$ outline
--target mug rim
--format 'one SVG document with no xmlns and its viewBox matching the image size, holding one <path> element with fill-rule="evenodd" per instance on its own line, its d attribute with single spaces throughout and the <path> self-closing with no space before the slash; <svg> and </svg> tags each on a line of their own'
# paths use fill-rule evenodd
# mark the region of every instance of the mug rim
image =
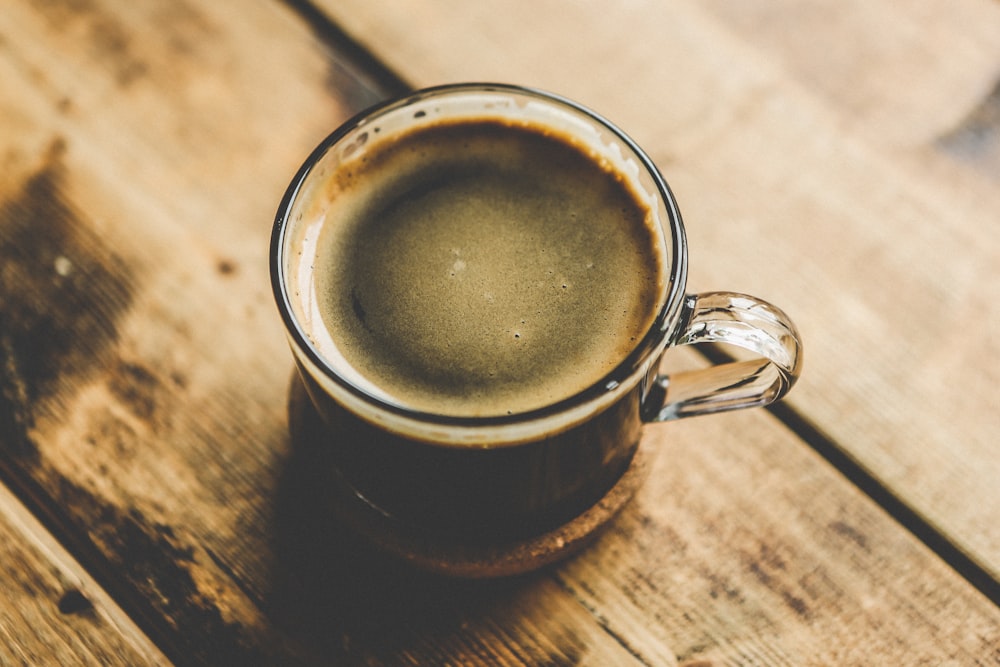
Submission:
<svg viewBox="0 0 1000 667">
<path fill-rule="evenodd" d="M 546 421 L 592 403 L 597 403 L 623 388 L 630 388 L 645 376 L 648 369 L 647 362 L 658 355 L 667 345 L 678 324 L 685 293 L 687 273 L 687 243 L 681 214 L 672 191 L 651 158 L 619 127 L 598 113 L 568 98 L 541 89 L 511 84 L 470 82 L 439 85 L 421 89 L 377 103 L 352 116 L 323 139 L 302 163 L 283 195 L 275 217 L 271 235 L 269 263 L 272 291 L 296 356 L 300 353 L 328 379 L 357 399 L 374 408 L 410 423 L 469 429 L 483 428 L 492 429 L 528 422 Z M 670 227 L 664 231 L 671 241 L 666 298 L 640 342 L 603 378 L 582 390 L 555 402 L 512 414 L 479 416 L 458 416 L 416 410 L 374 395 L 342 376 L 310 339 L 294 313 L 286 272 L 284 251 L 286 233 L 293 224 L 290 217 L 299 192 L 320 160 L 348 134 L 378 116 L 428 98 L 471 92 L 497 92 L 533 98 L 583 116 L 611 132 L 631 153 L 654 183 Z"/>
</svg>

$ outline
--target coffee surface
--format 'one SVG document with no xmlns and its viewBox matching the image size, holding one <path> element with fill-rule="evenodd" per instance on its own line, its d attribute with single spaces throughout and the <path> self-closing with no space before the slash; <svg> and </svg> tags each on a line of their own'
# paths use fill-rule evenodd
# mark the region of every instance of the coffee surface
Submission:
<svg viewBox="0 0 1000 667">
<path fill-rule="evenodd" d="M 331 202 L 325 211 L 312 268 L 316 303 L 323 323 L 344 362 L 387 398 L 410 409 L 454 416 L 490 416 L 512 414 L 546 406 L 580 392 L 602 379 L 633 350 L 654 321 L 666 269 L 650 211 L 622 177 L 555 132 L 540 127 L 485 119 L 444 122 L 387 139 L 373 138 L 362 157 L 353 158 L 331 176 L 326 190 Z"/>
</svg>

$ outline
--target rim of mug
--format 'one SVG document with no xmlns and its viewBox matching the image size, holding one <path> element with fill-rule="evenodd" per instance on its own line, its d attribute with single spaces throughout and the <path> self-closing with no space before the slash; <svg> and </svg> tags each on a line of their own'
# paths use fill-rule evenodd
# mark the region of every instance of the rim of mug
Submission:
<svg viewBox="0 0 1000 667">
<path fill-rule="evenodd" d="M 507 431 L 501 442 L 488 439 L 491 446 L 514 443 L 537 437 L 538 433 L 561 431 L 595 414 L 646 377 L 650 363 L 657 359 L 676 331 L 684 299 L 687 275 L 687 242 L 680 211 L 668 184 L 650 157 L 623 130 L 600 114 L 568 98 L 541 89 L 511 84 L 470 82 L 439 85 L 425 88 L 375 104 L 356 114 L 331 132 L 305 159 L 288 186 L 279 205 L 272 229 L 269 260 L 272 290 L 296 356 L 321 372 L 325 378 L 354 398 L 381 412 L 385 418 L 370 419 L 382 427 L 435 444 L 470 444 L 488 431 L 498 434 Z M 459 416 L 420 411 L 376 396 L 344 377 L 314 344 L 294 313 L 287 276 L 284 248 L 286 233 L 295 224 L 289 219 L 300 191 L 312 172 L 314 166 L 347 135 L 373 119 L 425 99 L 472 92 L 496 92 L 534 98 L 580 115 L 610 131 L 630 152 L 655 185 L 660 205 L 666 213 L 670 229 L 664 229 L 665 242 L 669 236 L 669 267 L 662 306 L 641 340 L 626 357 L 599 381 L 572 395 L 550 404 L 511 414 L 476 416 Z M 430 435 L 418 433 L 421 426 L 455 428 L 450 432 L 436 430 Z M 520 424 L 528 426 L 516 434 L 510 427 Z"/>
</svg>

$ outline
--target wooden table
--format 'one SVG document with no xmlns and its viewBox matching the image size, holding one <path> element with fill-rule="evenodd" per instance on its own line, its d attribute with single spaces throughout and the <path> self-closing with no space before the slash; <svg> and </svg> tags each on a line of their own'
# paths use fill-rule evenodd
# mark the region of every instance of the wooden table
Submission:
<svg viewBox="0 0 1000 667">
<path fill-rule="evenodd" d="M 333 0 L 246 2 L 7 0 L 0 16 L 0 664 L 729 665 L 1000 665 L 1000 3 L 986 0 L 924 0 L 906 3 L 701 0 L 689 2 L 515 0 L 491 2 Z M 347 540 L 322 506 L 323 478 L 289 439 L 286 406 L 292 364 L 268 283 L 267 246 L 273 214 L 290 177 L 312 147 L 354 111 L 408 88 L 458 80 L 497 80 L 539 86 L 574 98 L 616 121 L 650 152 L 673 186 L 686 217 L 691 256 L 690 290 L 737 289 L 769 299 L 793 314 L 807 344 L 803 379 L 780 407 L 675 422 L 646 432 L 658 452 L 651 479 L 608 531 L 581 556 L 534 574 L 496 581 L 452 581 L 411 573 Z M 667 362 L 678 367 L 708 363 L 694 351 L 677 351 Z"/>
</svg>

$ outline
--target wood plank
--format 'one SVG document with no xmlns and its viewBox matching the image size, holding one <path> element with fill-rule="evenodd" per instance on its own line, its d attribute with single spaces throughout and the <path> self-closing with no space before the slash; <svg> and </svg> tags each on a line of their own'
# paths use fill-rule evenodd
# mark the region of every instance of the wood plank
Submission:
<svg viewBox="0 0 1000 667">
<path fill-rule="evenodd" d="M 333 531 L 309 527 L 324 518 L 295 508 L 322 494 L 323 478 L 304 450 L 289 468 L 294 498 L 289 498 L 286 521 L 309 540 L 330 534 L 317 553 L 295 547 L 296 538 L 288 538 L 289 550 L 300 555 L 287 565 L 296 578 L 283 592 L 296 601 L 289 606 L 311 620 L 349 617 L 346 636 L 365 664 L 542 664 L 818 664 L 986 664 L 1000 655 L 1000 612 L 821 460 L 765 412 L 752 411 L 649 428 L 648 445 L 659 450 L 648 482 L 636 499 L 592 548 L 566 563 L 534 575 L 496 582 L 449 582 L 406 574 L 375 556 L 346 552 Z M 611 641 L 624 652 L 611 661 L 599 650 Z M 578 613 L 581 608 L 593 615 L 585 624 Z M 346 640 L 334 634 L 325 646 Z"/>
<path fill-rule="evenodd" d="M 269 293 L 265 259 L 271 218 L 282 190 L 306 152 L 341 119 L 377 94 L 347 76 L 335 57 L 285 5 L 224 2 L 201 6 L 162 1 L 128 6 L 96 1 L 88 3 L 15 3 L 0 18 L 0 129 L 0 153 L 9 177 L 0 184 L 0 350 L 0 445 L 8 477 L 40 492 L 39 502 L 74 539 L 79 556 L 121 591 L 119 603 L 146 624 L 168 658 L 183 664 L 672 664 L 697 661 L 866 664 L 872 655 L 884 662 L 985 662 L 1000 655 L 999 611 L 819 459 L 769 414 L 759 411 L 650 430 L 662 452 L 654 476 L 625 517 L 591 550 L 560 568 L 500 582 L 455 582 L 413 575 L 344 538 L 323 507 L 323 471 L 288 436 L 285 404 L 291 363 Z"/>
<path fill-rule="evenodd" d="M 905 7 L 876 6 L 856 0 L 833 4 L 751 0 L 739 3 L 711 0 L 702 4 L 718 22 L 782 70 L 784 76 L 819 99 L 827 109 L 839 115 L 849 134 L 860 134 L 870 143 L 904 150 L 924 148 L 961 125 L 969 113 L 986 98 L 995 82 L 995 62 L 1000 49 L 997 36 L 998 21 L 995 3 L 971 2 L 946 3 L 939 0 L 916 0 Z M 947 57 L 942 57 L 942 45 L 947 45 Z"/>
<path fill-rule="evenodd" d="M 0 485 L 0 663 L 7 665 L 70 664 L 112 666 L 169 665 L 164 657 L 85 571 L 44 529 L 18 500 L 4 487 Z"/>
<path fill-rule="evenodd" d="M 1000 615 L 986 599 L 966 595 L 967 587 L 908 534 L 889 523 L 885 515 L 779 428 L 767 428 L 768 415 L 753 412 L 671 424 L 655 434 L 662 449 L 653 478 L 607 539 L 594 550 L 553 574 L 568 591 L 608 620 L 609 629 L 648 664 L 668 664 L 673 657 L 681 664 L 857 665 L 868 664 L 986 664 L 1000 656 Z M 904 645 L 893 645 L 893 637 L 904 638 Z"/>
<path fill-rule="evenodd" d="M 806 346 L 805 375 L 788 403 L 994 578 L 1000 578 L 1000 459 L 995 454 L 995 435 L 1000 429 L 995 390 L 1000 386 L 1000 303 L 986 296 L 1000 289 L 1000 183 L 995 165 L 1000 154 L 995 65 L 1000 55 L 1000 4 L 923 2 L 890 7 L 859 2 L 841 3 L 622 3 L 613 10 L 592 3 L 526 2 L 457 6 L 447 2 L 423 2 L 409 12 L 369 2 L 325 1 L 320 4 L 349 32 L 417 86 L 463 79 L 494 79 L 536 85 L 574 97 L 617 121 L 650 152 L 673 186 L 685 214 L 691 249 L 691 290 L 737 289 L 767 298 L 790 312 L 801 328 Z"/>
<path fill-rule="evenodd" d="M 148 622 L 170 658 L 184 664 L 323 663 L 323 654 L 362 655 L 382 644 L 369 618 L 366 641 L 352 646 L 347 630 L 298 619 L 305 629 L 278 630 L 268 615 L 282 610 L 276 580 L 289 577 L 280 559 L 300 555 L 277 541 L 290 528 L 278 506 L 290 457 L 285 406 L 291 361 L 267 285 L 266 255 L 271 219 L 286 183 L 314 144 L 373 94 L 349 79 L 307 28 L 278 3 L 248 11 L 240 2 L 202 8 L 167 2 L 130 6 L 19 3 L 0 17 L 2 128 L 7 176 L 0 192 L 2 394 L 0 432 L 6 466 L 48 495 L 38 501 L 62 521 L 100 573 L 125 589 L 129 611 Z M 556 650 L 526 629 L 511 649 L 499 638 L 517 630 L 504 622 L 451 642 L 487 661 L 497 650 L 514 660 Z M 586 610 L 558 598 L 524 621 L 550 630 L 598 625 Z M 621 648 L 611 639 L 588 643 L 588 652 L 621 663 Z M 346 587 L 368 562 L 348 561 L 338 580 Z M 283 614 L 297 616 L 303 607 L 294 601 Z M 333 620 L 352 620 L 346 606 Z"/>
<path fill-rule="evenodd" d="M 48 494 L 49 509 L 72 525 L 107 563 L 106 571 L 137 591 L 138 615 L 159 618 L 176 643 L 167 652 L 196 662 L 246 664 L 247 641 L 260 651 L 274 641 L 252 596 L 263 595 L 260 589 L 240 590 L 240 567 L 220 565 L 232 561 L 234 545 L 257 573 L 266 571 L 269 498 L 257 484 L 279 464 L 285 437 L 283 400 L 290 364 L 267 284 L 266 239 L 280 193 L 305 152 L 349 112 L 345 100 L 357 105 L 368 102 L 288 11 L 275 4 L 246 14 L 236 3 L 209 10 L 166 2 L 117 7 L 104 3 L 15 4 L 0 15 L 4 180 L 2 184 L 2 356 L 4 360 L 0 422 L 7 457 Z M 256 536 L 253 546 L 233 538 Z"/>
</svg>

